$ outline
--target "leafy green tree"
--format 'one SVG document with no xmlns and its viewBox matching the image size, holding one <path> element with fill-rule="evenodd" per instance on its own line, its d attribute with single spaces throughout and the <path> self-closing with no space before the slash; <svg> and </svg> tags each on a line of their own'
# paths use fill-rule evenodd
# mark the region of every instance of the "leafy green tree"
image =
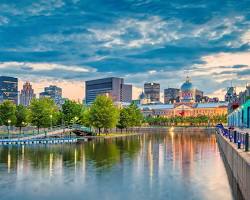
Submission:
<svg viewBox="0 0 250 200">
<path fill-rule="evenodd" d="M 52 99 L 48 98 L 43 98 L 41 99 L 34 99 L 31 101 L 30 108 L 31 114 L 30 112 L 31 121 L 32 125 L 36 126 L 38 130 L 38 134 L 40 129 L 40 128 L 44 128 L 48 127 L 52 124 L 54 124 L 57 122 L 58 116 L 59 115 L 58 108 Z"/>
<path fill-rule="evenodd" d="M 10 125 L 15 125 L 16 121 L 16 106 L 13 102 L 9 101 L 5 101 L 1 104 L 0 105 L 0 116 L 2 124 L 7 126 Z"/>
<path fill-rule="evenodd" d="M 138 105 L 136 105 L 132 103 L 132 104 L 129 105 L 128 109 L 129 121 L 129 125 L 130 127 L 139 126 L 141 125 L 143 120 L 143 116 L 140 110 L 137 106 Z"/>
<path fill-rule="evenodd" d="M 73 123 L 77 123 L 80 122 L 80 118 L 82 117 L 83 109 L 83 105 L 80 104 L 74 101 L 68 100 L 62 105 L 62 110 L 64 122 L 67 124 Z"/>
<path fill-rule="evenodd" d="M 90 119 L 90 109 L 86 107 L 85 107 L 82 112 L 80 118 L 81 124 L 82 124 L 87 127 L 90 127 L 91 126 Z"/>
<path fill-rule="evenodd" d="M 119 112 L 117 108 L 114 106 L 112 101 L 111 98 L 104 96 L 97 96 L 97 97 L 93 103 L 90 108 L 89 115 L 89 121 L 91 125 L 92 126 L 98 129 L 98 133 L 100 134 L 102 128 L 106 129 L 115 127 L 118 121 L 119 116 Z"/>
<path fill-rule="evenodd" d="M 29 111 L 26 107 L 22 105 L 18 105 L 16 108 L 16 127 L 19 127 L 20 134 L 22 130 L 22 127 L 24 127 L 28 125 L 29 119 Z"/>
<path fill-rule="evenodd" d="M 130 126 L 131 122 L 131 121 L 128 108 L 122 108 L 120 111 L 119 122 L 118 120 L 117 128 L 121 129 L 121 133 L 124 128 L 126 129 Z"/>
</svg>

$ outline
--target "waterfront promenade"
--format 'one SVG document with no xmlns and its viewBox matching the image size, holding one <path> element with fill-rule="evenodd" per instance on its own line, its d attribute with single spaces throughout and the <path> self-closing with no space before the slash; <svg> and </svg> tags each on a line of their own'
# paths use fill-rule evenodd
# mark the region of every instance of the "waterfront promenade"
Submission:
<svg viewBox="0 0 250 200">
<path fill-rule="evenodd" d="M 250 199 L 250 162 L 249 141 L 248 137 L 248 141 L 244 140 L 245 135 L 246 133 L 250 134 L 249 129 L 234 129 L 234 131 L 229 131 L 228 129 L 218 128 L 216 136 L 219 147 L 224 160 L 225 165 L 227 169 L 229 176 L 229 180 L 231 176 L 231 178 L 235 184 L 232 184 L 232 189 L 236 192 L 238 188 L 241 193 L 237 193 L 235 198 L 238 199 L 242 196 L 245 199 Z"/>
</svg>

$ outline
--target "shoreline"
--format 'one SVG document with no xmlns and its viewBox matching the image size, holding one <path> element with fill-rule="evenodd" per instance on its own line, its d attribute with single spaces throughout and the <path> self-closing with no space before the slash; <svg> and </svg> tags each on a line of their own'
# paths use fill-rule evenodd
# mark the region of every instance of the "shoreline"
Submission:
<svg viewBox="0 0 250 200">
<path fill-rule="evenodd" d="M 130 130 L 129 133 L 124 133 L 116 132 L 118 133 L 113 132 L 106 135 L 102 133 L 99 137 L 99 135 L 93 136 L 84 136 L 84 138 L 91 139 L 106 139 L 117 138 L 133 136 L 140 135 L 144 134 L 151 133 L 158 129 L 158 131 L 163 131 L 161 130 L 168 131 L 174 131 L 175 128 L 176 129 L 193 129 L 194 132 L 198 130 L 215 130 L 215 127 L 187 127 L 178 126 L 174 127 L 144 127 L 128 129 Z M 131 131 L 131 130 L 133 130 L 132 134 Z M 173 129 L 173 130 L 169 130 L 169 129 Z"/>
</svg>

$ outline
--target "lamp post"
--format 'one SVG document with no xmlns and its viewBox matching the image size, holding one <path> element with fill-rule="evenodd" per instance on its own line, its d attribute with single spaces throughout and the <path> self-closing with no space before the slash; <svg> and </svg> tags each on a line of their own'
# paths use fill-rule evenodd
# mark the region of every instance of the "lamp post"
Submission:
<svg viewBox="0 0 250 200">
<path fill-rule="evenodd" d="M 10 140 L 10 128 L 11 120 L 10 119 L 6 122 L 8 122 L 8 137 Z"/>
<path fill-rule="evenodd" d="M 52 119 L 53 117 L 51 113 L 50 118 L 51 121 L 50 128 L 52 131 Z"/>
<path fill-rule="evenodd" d="M 26 126 L 25 125 L 25 122 L 22 122 L 22 127 Z M 21 130 L 20 132 L 20 136 L 22 134 Z M 23 130 L 23 134 L 24 136 L 24 132 Z"/>
<path fill-rule="evenodd" d="M 74 118 L 75 125 L 78 119 L 78 117 L 76 115 Z"/>
</svg>

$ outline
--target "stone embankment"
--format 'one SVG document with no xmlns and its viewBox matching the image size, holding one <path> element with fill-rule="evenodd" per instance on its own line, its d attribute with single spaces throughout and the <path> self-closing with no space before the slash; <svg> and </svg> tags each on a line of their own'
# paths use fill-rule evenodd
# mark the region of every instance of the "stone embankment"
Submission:
<svg viewBox="0 0 250 200">
<path fill-rule="evenodd" d="M 237 130 L 231 131 L 227 129 L 222 128 L 218 128 L 216 136 L 218 144 L 224 160 L 226 167 L 229 172 L 231 177 L 236 184 L 233 184 L 232 187 L 233 191 L 237 191 L 239 190 L 242 194 L 234 194 L 238 200 L 241 195 L 246 200 L 250 199 L 250 163 L 249 140 L 249 133 L 243 132 L 242 133 Z"/>
</svg>

